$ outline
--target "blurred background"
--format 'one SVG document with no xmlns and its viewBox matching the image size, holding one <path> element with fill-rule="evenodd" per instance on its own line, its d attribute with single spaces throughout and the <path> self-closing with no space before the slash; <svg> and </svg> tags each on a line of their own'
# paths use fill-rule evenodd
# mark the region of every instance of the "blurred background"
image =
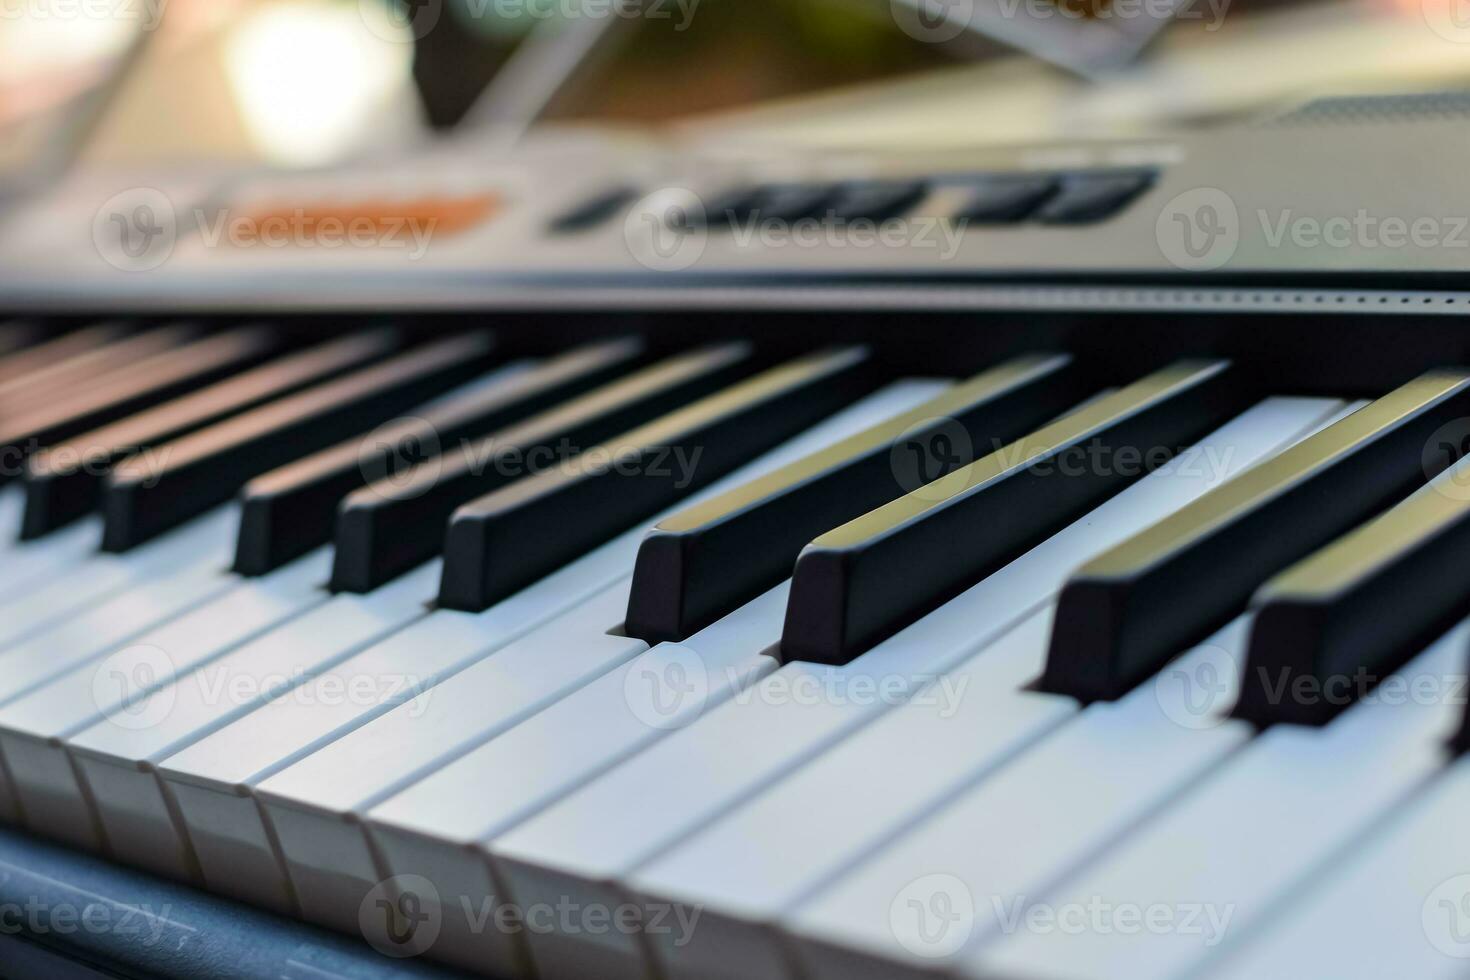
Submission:
<svg viewBox="0 0 1470 980">
<path fill-rule="evenodd" d="M 1470 32 L 1468 0 L 1194 0 L 539 0 L 0 0 L 0 174 L 13 181 L 53 179 L 67 167 L 199 164 L 307 169 L 400 154 L 463 136 L 510 144 L 532 132 L 589 130 L 841 147 L 911 144 L 955 145 L 1127 136 L 1247 115 L 1320 93 L 1413 91 L 1464 87 L 1470 80 L 1470 44 L 1446 40 L 1449 31 Z"/>
</svg>

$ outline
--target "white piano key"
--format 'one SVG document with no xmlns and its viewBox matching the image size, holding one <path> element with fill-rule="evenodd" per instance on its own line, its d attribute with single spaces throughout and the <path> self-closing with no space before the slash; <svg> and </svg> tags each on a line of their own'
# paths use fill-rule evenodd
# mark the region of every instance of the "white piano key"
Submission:
<svg viewBox="0 0 1470 980">
<path fill-rule="evenodd" d="M 17 544 L 24 514 L 25 498 L 25 490 L 23 484 L 16 482 L 12 483 L 0 489 L 0 551 L 7 552 Z"/>
<path fill-rule="evenodd" d="M 1252 737 L 1250 726 L 1223 717 L 1233 705 L 1239 681 L 1233 666 L 1243 661 L 1249 619 L 1242 616 L 1170 666 L 1156 684 L 1143 685 L 1116 703 L 1098 702 L 865 860 L 782 913 L 783 941 L 811 980 L 934 975 L 967 953 L 999 938 L 1006 921 L 992 896 L 1034 895 L 1117 840 Z M 941 900 L 964 916 L 949 930 L 938 930 L 938 919 L 920 917 L 936 889 L 942 888 Z M 1202 685 L 1193 691 L 1172 686 L 1183 679 Z"/>
<path fill-rule="evenodd" d="M 292 689 L 314 675 L 426 614 L 426 602 L 433 596 L 440 567 L 437 559 L 366 595 L 340 594 L 285 624 L 238 647 L 215 661 L 183 676 L 148 697 L 146 710 L 121 710 L 68 740 L 67 746 L 103 830 L 108 849 L 114 858 L 175 878 L 193 879 L 196 864 L 156 772 L 157 764 L 197 740 Z"/>
<path fill-rule="evenodd" d="M 889 385 L 734 472 L 679 506 L 720 494 L 933 397 L 945 384 L 937 381 L 911 380 Z M 571 608 L 575 601 L 627 578 L 646 528 L 639 526 L 489 610 L 470 618 L 485 626 L 488 637 L 507 635 L 506 622 L 527 620 L 518 607 L 533 603 L 543 607 Z M 350 757 L 358 744 L 371 744 L 376 732 L 403 716 L 418 719 L 427 703 L 437 703 L 444 691 L 432 690 L 347 735 L 328 750 Z M 453 736 L 446 732 L 447 744 L 468 748 L 506 728 L 503 720 L 472 710 L 457 716 L 444 715 L 444 724 L 454 726 Z M 361 771 L 388 781 L 365 797 L 362 810 L 396 789 L 381 748 L 370 753 L 372 764 Z M 426 761 L 407 755 L 400 761 L 414 779 L 445 761 L 431 753 Z M 463 684 L 471 700 L 480 696 L 473 686 L 480 674 L 468 671 L 451 679 L 456 690 Z M 435 746 L 391 739 L 393 749 L 429 751 Z M 364 873 L 359 865 L 350 866 L 344 880 L 356 883 Z M 285 780 L 294 770 L 312 765 L 312 756 L 285 770 L 279 779 Z M 621 611 L 611 622 L 597 629 L 592 638 L 596 644 L 604 631 L 621 619 Z M 361 834 L 354 824 L 339 824 L 353 837 L 361 839 Z M 347 844 L 343 853 L 358 855 L 362 849 Z M 493 668 L 486 667 L 485 677 L 496 678 Z M 512 724 L 525 715 L 521 712 L 510 719 Z M 430 619 L 451 613 L 439 610 Z"/>
<path fill-rule="evenodd" d="M 1197 969 L 1261 923 L 1281 898 L 1392 809 L 1445 763 L 1443 743 L 1458 722 L 1461 706 L 1445 695 L 1462 690 L 1470 621 L 1450 631 L 1371 694 L 1324 728 L 1281 725 L 1266 731 L 1182 798 L 1066 884 L 1039 894 L 997 897 L 1008 906 L 1020 902 L 1022 917 L 1006 937 L 962 964 L 969 976 L 1116 978 L 1143 980 L 1177 976 Z M 1036 926 L 1025 909 L 1035 907 L 1054 917 L 1051 928 Z"/>
<path fill-rule="evenodd" d="M 1261 929 L 1248 935 L 1241 945 L 1201 975 L 1209 980 L 1293 980 L 1314 975 L 1337 980 L 1380 980 L 1385 977 L 1413 977 L 1417 980 L 1454 980 L 1465 977 L 1470 950 L 1470 834 L 1465 833 L 1465 819 L 1470 810 L 1470 761 L 1461 759 L 1381 827 L 1375 827 L 1329 872 L 1291 896 Z"/>
<path fill-rule="evenodd" d="M 789 663 L 747 691 L 485 846 L 509 898 L 524 910 L 567 902 L 585 908 L 616 909 L 630 901 L 623 878 L 726 810 L 806 762 L 999 636 L 1055 594 L 1076 565 L 1311 430 L 1342 407 L 1337 401 L 1314 399 L 1269 399 L 1206 440 L 1178 465 L 1149 476 L 931 614 L 842 667 Z M 623 930 L 562 932 L 529 928 L 523 934 L 542 974 L 571 976 L 594 968 L 603 977 L 641 977 L 648 969 L 641 943 Z M 882 691 L 883 697 L 857 696 L 868 690 Z"/>
<path fill-rule="evenodd" d="M 135 585 L 164 575 L 174 568 L 195 566 L 205 559 L 212 559 L 222 571 L 228 566 L 239 521 L 238 505 L 226 504 L 146 544 L 122 554 L 96 553 L 45 585 L 0 605 L 0 646 L 16 643 Z"/>
<path fill-rule="evenodd" d="M 78 666 L 27 695 L 0 707 L 0 757 L 13 781 L 21 817 L 30 828 L 81 849 L 101 850 L 102 839 L 66 748 L 66 740 L 116 712 L 123 723 L 148 724 L 161 707 L 149 698 L 178 678 L 331 597 L 321 586 L 331 571 L 331 548 L 321 548 L 266 576 L 239 583 L 223 595 L 141 635 L 103 658 Z"/>
<path fill-rule="evenodd" d="M 359 905 L 380 879 L 358 823 L 371 805 L 478 742 L 508 728 L 570 690 L 647 649 L 644 641 L 612 634 L 626 609 L 629 583 L 626 579 L 498 651 L 458 675 L 453 683 L 431 690 L 259 783 L 256 794 L 275 832 L 258 840 L 214 840 L 222 860 L 233 845 L 235 855 L 259 860 L 274 836 L 305 919 L 351 932 L 357 926 Z M 189 797 L 199 823 L 225 815 L 225 808 L 214 804 L 222 794 L 193 793 Z"/>
<path fill-rule="evenodd" d="M 126 643 L 144 631 L 217 596 L 239 583 L 239 579 L 222 569 L 217 554 L 192 563 L 185 563 L 162 579 L 134 586 L 18 643 L 0 650 L 0 706 L 25 695 L 69 670 L 103 656 L 108 650 Z"/>
<path fill-rule="evenodd" d="M 679 644 L 661 643 L 427 777 L 369 812 L 367 826 L 389 875 L 410 874 L 429 879 L 445 904 L 434 903 L 442 915 L 435 956 L 462 966 L 508 976 L 524 973 L 519 947 L 507 933 L 481 930 L 462 910 L 492 905 L 496 892 L 476 843 L 495 831 L 484 826 L 487 808 L 502 827 L 515 823 L 517 815 L 554 799 L 570 785 L 698 716 L 701 711 L 722 702 L 777 666 L 772 658 L 760 653 L 779 639 L 789 584 L 780 585 Z"/>
<path fill-rule="evenodd" d="M 24 542 L 14 541 L 5 550 L 5 562 L 0 565 L 0 608 L 17 603 L 20 598 L 49 584 L 64 572 L 77 566 L 97 553 L 102 540 L 103 526 L 101 517 L 92 516 L 34 540 Z"/>
</svg>

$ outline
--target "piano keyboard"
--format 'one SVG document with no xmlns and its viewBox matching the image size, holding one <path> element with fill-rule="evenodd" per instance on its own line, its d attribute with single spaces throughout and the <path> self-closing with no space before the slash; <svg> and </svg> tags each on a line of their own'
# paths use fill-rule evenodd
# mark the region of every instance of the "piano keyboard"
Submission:
<svg viewBox="0 0 1470 980">
<path fill-rule="evenodd" d="M 746 340 L 675 346 L 630 334 L 532 354 L 483 329 L 436 336 L 379 327 L 310 338 L 269 323 L 219 327 L 121 322 L 0 332 L 0 819 L 17 829 L 140 872 L 356 938 L 385 956 L 498 978 L 1130 980 L 1464 976 L 1470 945 L 1466 676 L 1470 596 L 1457 564 L 1470 542 L 1470 460 L 1463 459 L 1470 370 L 1433 363 L 1395 388 L 1305 394 L 1266 384 L 1246 359 L 1187 358 L 1120 371 L 1059 350 L 1021 350 L 965 378 L 902 377 L 861 344 L 778 355 Z"/>
</svg>

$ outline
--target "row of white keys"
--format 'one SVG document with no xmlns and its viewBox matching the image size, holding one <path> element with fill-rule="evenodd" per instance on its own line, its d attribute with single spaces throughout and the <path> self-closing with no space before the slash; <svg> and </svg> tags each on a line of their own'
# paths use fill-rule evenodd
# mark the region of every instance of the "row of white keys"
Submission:
<svg viewBox="0 0 1470 980">
<path fill-rule="evenodd" d="M 1449 980 L 1466 977 L 1470 950 L 1470 836 L 1464 828 L 1470 810 L 1470 759 L 1455 761 L 1420 794 L 1367 834 L 1364 840 L 1324 875 L 1290 897 L 1270 919 L 1229 954 L 1209 964 L 1201 976 L 1214 980 L 1289 980 L 1313 975 L 1344 980 L 1380 980 L 1385 977 L 1413 977 L 1419 980 Z"/>
<path fill-rule="evenodd" d="M 113 648 L 131 641 L 143 632 L 225 592 L 239 584 L 240 579 L 228 571 L 230 543 L 222 536 L 217 546 L 200 548 L 178 565 L 169 564 L 159 579 L 137 584 L 73 614 L 15 644 L 0 649 L 0 706 L 15 700 L 72 669 L 98 659 Z"/>
<path fill-rule="evenodd" d="M 349 661 L 340 676 L 345 696 L 335 699 L 319 686 L 303 686 L 219 733 L 186 749 L 161 768 L 166 790 L 176 803 L 210 890 L 284 912 L 294 911 L 293 890 L 260 816 L 253 790 L 262 783 L 269 791 L 269 777 L 323 745 L 345 725 L 375 717 L 382 712 L 366 713 L 365 704 L 385 710 L 430 687 L 413 740 L 439 744 L 456 716 L 473 716 L 488 726 L 507 723 L 645 649 L 643 642 L 610 634 L 628 607 L 628 579 L 505 646 L 464 671 L 479 683 L 432 691 L 435 669 L 447 669 L 426 645 L 410 650 L 389 640 L 368 652 Z M 267 791 L 265 797 L 308 918 L 322 922 L 322 909 L 346 909 L 348 923 L 355 921 L 364 888 L 350 902 L 334 877 L 309 873 L 313 864 L 330 856 L 324 845 L 335 835 L 313 831 L 319 813 L 276 806 Z M 371 766 L 354 770 L 315 770 L 311 790 L 328 797 L 340 783 L 354 784 L 377 771 Z M 397 671 L 422 665 L 423 679 L 408 679 Z M 243 735 L 263 739 L 263 751 L 256 757 Z M 243 761 L 232 758 L 227 749 L 248 748 Z M 218 774 L 240 772 L 230 786 Z M 263 771 L 255 768 L 264 760 L 277 760 Z M 401 695 L 387 700 L 381 693 L 392 690 Z M 369 691 L 356 694 L 366 681 Z"/>
<path fill-rule="evenodd" d="M 1181 798 L 1065 884 L 1038 895 L 996 897 L 1000 902 L 1044 908 L 1048 916 L 1040 920 L 1023 915 L 1012 932 L 965 962 L 961 972 L 968 976 L 1120 978 L 1143 980 L 1187 975 L 1265 922 L 1279 901 L 1444 765 L 1444 742 L 1459 721 L 1460 708 L 1445 692 L 1461 690 L 1470 620 L 1450 631 L 1358 703 L 1323 728 L 1279 724 L 1263 733 Z"/>
<path fill-rule="evenodd" d="M 378 881 L 377 868 L 358 823 L 375 795 L 419 774 L 421 764 L 464 749 L 455 741 L 466 728 L 460 719 L 473 718 L 476 738 L 483 726 L 492 733 L 508 726 L 571 688 L 647 649 L 645 642 L 613 633 L 626 610 L 630 580 L 626 579 L 475 665 L 445 685 L 351 733 L 351 746 L 341 740 L 259 784 L 257 797 L 270 822 L 304 919 L 348 931 L 357 929 L 359 907 Z M 404 738 L 412 738 L 411 751 L 403 752 Z M 174 785 L 183 801 L 183 785 Z M 272 857 L 272 873 L 281 873 Z M 373 760 L 372 765 L 348 760 Z"/>
<path fill-rule="evenodd" d="M 85 797 L 91 804 L 112 858 L 185 881 L 195 878 L 194 860 L 156 775 L 156 765 L 189 744 L 293 688 L 341 660 L 424 615 L 438 582 L 439 562 L 433 561 L 370 593 L 338 595 L 175 680 L 66 740 Z"/>
<path fill-rule="evenodd" d="M 339 690 L 364 675 L 399 678 L 411 672 L 428 691 L 403 705 L 398 694 L 377 698 L 373 692 L 402 692 L 397 683 L 356 685 L 368 695 L 324 710 L 310 689 L 239 720 L 169 760 L 166 774 L 195 841 L 208 883 L 279 903 L 288 894 L 288 879 L 252 794 L 262 784 L 288 787 L 296 769 L 306 774 L 301 785 L 339 794 L 345 818 L 324 824 L 349 837 L 342 850 L 361 857 L 365 852 L 355 813 L 439 764 L 442 753 L 477 744 L 563 693 L 624 661 L 627 642 L 606 637 L 623 614 L 580 614 L 578 604 L 619 583 L 623 591 L 644 531 L 640 526 L 480 614 L 439 610 L 390 640 L 342 664 L 331 680 Z M 890 385 L 735 472 L 693 499 L 719 494 L 934 396 L 942 382 L 912 381 Z M 347 883 L 372 874 L 370 860 L 343 869 Z M 306 915 L 334 915 L 336 906 L 318 912 L 310 889 L 301 889 Z M 234 874 L 244 854 L 253 857 L 251 881 Z M 352 758 L 362 745 L 368 764 L 348 763 L 340 768 L 332 759 Z M 578 656 L 546 654 L 547 645 L 578 649 Z M 572 640 L 568 629 L 585 630 L 585 644 Z M 316 778 L 313 767 L 328 769 L 331 778 Z M 551 618 L 566 610 L 571 626 Z M 528 642 L 504 646 L 520 636 Z M 431 663 L 424 649 L 435 649 Z"/>
<path fill-rule="evenodd" d="M 1054 609 L 1049 605 L 910 700 L 631 876 L 627 884 L 649 907 L 674 902 L 703 908 L 699 928 L 692 936 L 654 935 L 649 940 L 666 975 L 677 977 L 779 975 L 783 956 L 777 929 L 801 900 L 967 786 L 988 774 L 1079 712 L 1073 699 L 1022 690 L 1043 671 Z M 1331 403 L 1281 399 L 1247 411 L 1188 450 L 1171 469 L 1140 482 L 1091 514 L 1086 523 L 1121 536 L 1182 506 L 1319 425 Z M 750 849 L 750 859 L 731 862 L 729 854 Z M 1169 736 L 1155 724 L 1153 734 Z"/>
<path fill-rule="evenodd" d="M 12 791 L 27 826 L 79 849 L 101 850 L 103 842 L 67 749 L 67 740 L 112 715 L 122 725 L 150 726 L 164 705 L 147 701 L 148 696 L 242 644 L 331 598 L 321 586 L 330 574 L 332 551 L 325 546 L 261 578 L 243 581 L 219 597 L 146 632 L 103 658 L 78 666 L 35 691 L 0 708 L 0 755 L 13 782 Z"/>
<path fill-rule="evenodd" d="M 815 756 L 992 641 L 1056 593 L 1077 563 L 1157 519 L 1168 505 L 1146 501 L 1165 487 L 1190 500 L 1214 483 L 1172 478 L 1173 471 L 1145 478 L 1091 516 L 1078 521 L 1026 555 L 842 668 L 796 662 L 786 665 L 743 693 L 485 846 L 506 898 L 521 907 L 619 908 L 630 900 L 626 877 L 716 817 Z M 649 969 L 641 939 L 625 930 L 563 932 L 529 928 L 523 932 L 538 970 L 546 977 L 574 976 L 593 968 L 603 976 L 643 977 Z M 1245 425 L 1257 458 L 1275 450 L 1341 407 L 1339 402 L 1315 399 L 1273 399 L 1252 411 L 1264 426 Z M 1208 457 L 1233 471 L 1253 454 L 1237 451 Z"/>
<path fill-rule="evenodd" d="M 844 864 L 877 846 L 910 816 L 942 803 L 955 787 L 984 774 L 975 767 L 1000 764 L 1075 714 L 1075 703 L 1068 698 L 1020 690 L 1042 671 L 1054 606 L 1050 603 L 906 702 L 627 878 L 627 885 L 641 907 L 677 909 L 665 921 L 688 921 L 699 910 L 697 926 L 686 935 L 676 930 L 651 930 L 646 938 L 663 976 L 674 978 L 778 977 L 786 973 L 784 954 L 774 930 L 788 907 Z"/>
<path fill-rule="evenodd" d="M 932 976 L 1002 935 L 1014 910 L 1008 898 L 997 905 L 994 896 L 1034 895 L 1117 840 L 1251 737 L 1251 727 L 1225 718 L 1239 683 L 1230 666 L 1243 658 L 1249 620 L 1242 616 L 1167 668 L 1158 681 L 1134 690 L 1119 702 L 1090 704 L 1070 721 L 787 912 L 780 925 L 782 941 L 809 980 Z"/>
<path fill-rule="evenodd" d="M 486 929 L 482 909 L 495 909 L 497 892 L 478 846 L 487 819 L 513 826 L 517 814 L 536 809 L 671 730 L 683 726 L 776 668 L 775 660 L 762 652 L 779 639 L 790 583 L 783 583 L 680 643 L 662 643 L 576 691 L 371 810 L 366 824 L 383 878 L 406 874 L 430 884 L 414 894 L 440 917 L 434 956 L 460 966 L 507 976 L 525 975 L 526 966 L 520 945 L 509 931 Z M 449 838 L 439 829 L 446 826 L 463 828 Z"/>
<path fill-rule="evenodd" d="M 0 648 L 23 640 L 134 586 L 207 561 L 224 570 L 231 556 L 230 546 L 240 518 L 237 505 L 225 504 L 156 539 L 125 553 L 95 553 L 73 566 L 56 569 L 41 587 L 26 591 L 0 605 Z M 66 542 L 47 539 L 35 544 L 59 547 Z M 58 532 L 64 538 L 73 529 Z"/>
</svg>

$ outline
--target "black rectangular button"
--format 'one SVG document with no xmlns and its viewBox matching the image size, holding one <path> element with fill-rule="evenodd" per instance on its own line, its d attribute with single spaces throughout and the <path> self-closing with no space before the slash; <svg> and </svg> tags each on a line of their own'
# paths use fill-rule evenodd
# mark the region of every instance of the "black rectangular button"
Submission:
<svg viewBox="0 0 1470 980">
<path fill-rule="evenodd" d="M 952 221 L 983 225 L 990 224 L 1010 224 L 1025 221 L 1044 203 L 1058 192 L 1061 180 L 1051 175 L 1018 175 L 990 178 L 976 186 L 969 200 L 952 215 Z"/>
<path fill-rule="evenodd" d="M 826 209 L 824 216 L 837 221 L 865 220 L 879 223 L 905 215 L 928 195 L 928 185 L 922 180 L 911 181 L 874 181 L 844 185 Z"/>
<path fill-rule="evenodd" d="M 1070 176 L 1064 180 L 1058 192 L 1037 211 L 1035 220 L 1049 224 L 1082 224 L 1102 221 L 1119 212 L 1152 185 L 1153 177 L 1147 174 L 1087 174 Z"/>
<path fill-rule="evenodd" d="M 606 223 L 638 199 L 638 189 L 628 186 L 620 186 L 601 191 L 575 205 L 549 222 L 548 230 L 554 234 L 569 234 L 588 230 Z"/>
<path fill-rule="evenodd" d="M 478 332 L 435 342 L 229 419 L 162 446 L 156 454 L 159 462 L 137 455 L 114 466 L 103 498 L 104 550 L 116 552 L 128 550 L 231 498 L 248 479 L 366 429 L 484 371 L 492 363 L 496 346 L 492 336 Z"/>
<path fill-rule="evenodd" d="M 865 348 L 843 348 L 809 355 L 770 370 L 576 456 L 565 467 L 529 478 L 464 506 L 454 513 L 447 535 L 440 603 L 447 608 L 475 611 L 486 608 L 795 434 L 851 401 L 873 385 L 872 362 Z M 686 465 L 671 464 L 682 453 Z"/>
<path fill-rule="evenodd" d="M 734 187 L 712 197 L 704 207 L 703 223 L 712 228 L 727 228 L 763 221 L 778 221 L 789 222 L 807 218 L 821 217 L 829 204 L 837 197 L 837 185 L 819 184 L 780 184 L 771 185 Z M 698 214 L 690 216 L 696 225 L 700 222 Z"/>
<path fill-rule="evenodd" d="M 656 524 L 639 549 L 633 580 L 625 632 L 650 643 L 682 640 L 788 577 L 800 548 L 821 532 L 853 519 L 974 459 L 974 454 L 1013 439 L 1057 416 L 1087 393 L 1083 372 L 1068 356 L 1055 354 L 1019 357 L 961 383 L 916 408 L 730 492 L 697 505 Z"/>
<path fill-rule="evenodd" d="M 1235 412 L 1243 404 L 1243 387 L 1224 361 L 1182 361 L 1082 407 L 1051 424 L 944 477 L 815 539 L 802 551 L 795 568 L 780 651 L 782 659 L 843 665 L 1041 542 L 1144 474 L 1144 461 L 1158 463 Z M 1121 465 L 1125 453 L 1139 464 Z"/>
<path fill-rule="evenodd" d="M 1042 687 L 1086 701 L 1118 698 L 1174 657 L 1244 611 L 1252 591 L 1270 576 L 1406 495 L 1425 480 L 1425 447 L 1437 427 L 1470 414 L 1470 372 L 1447 370 L 1427 373 L 1233 479 L 1079 568 L 1061 593 Z"/>
</svg>

